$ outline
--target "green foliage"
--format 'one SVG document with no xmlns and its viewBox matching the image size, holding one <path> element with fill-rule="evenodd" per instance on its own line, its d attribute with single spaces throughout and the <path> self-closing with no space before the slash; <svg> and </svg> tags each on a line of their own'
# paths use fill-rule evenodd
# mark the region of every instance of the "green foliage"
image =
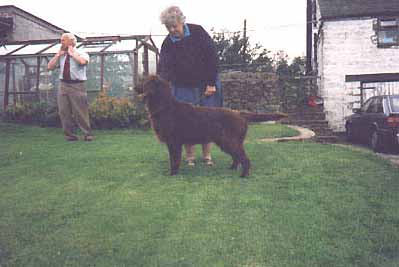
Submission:
<svg viewBox="0 0 399 267">
<path fill-rule="evenodd" d="M 252 46 L 247 37 L 243 37 L 240 32 L 229 33 L 228 31 L 219 33 L 212 31 L 215 45 L 219 62 L 219 68 L 222 72 L 231 70 L 235 71 L 275 73 L 278 77 L 278 88 L 280 89 L 283 108 L 295 107 L 305 104 L 308 96 L 312 94 L 316 94 L 316 92 L 310 92 L 309 88 L 313 90 L 315 87 L 305 85 L 306 81 L 301 78 L 305 73 L 305 58 L 301 57 L 294 58 L 290 64 L 286 53 L 282 51 L 277 52 L 272 58 L 270 55 L 270 51 L 258 44 Z"/>
<path fill-rule="evenodd" d="M 249 72 L 258 71 L 269 72 L 273 71 L 273 63 L 272 59 L 269 55 L 270 51 L 264 48 L 260 44 L 256 44 L 253 48 L 249 42 L 249 38 L 241 36 L 241 32 L 236 32 L 231 34 L 222 32 L 220 33 L 213 32 L 213 38 L 215 45 L 219 62 L 220 70 L 234 70 L 251 71 Z"/>
<path fill-rule="evenodd" d="M 120 128 L 135 127 L 143 127 L 148 126 L 148 122 L 146 113 L 143 106 L 139 103 L 135 103 L 131 101 L 127 98 L 118 98 L 109 96 L 104 92 L 100 92 L 94 101 L 90 105 L 90 117 L 93 128 L 104 129 Z"/>
<path fill-rule="evenodd" d="M 92 128 L 97 129 L 127 128 L 131 127 L 136 128 L 142 128 L 149 127 L 149 123 L 147 118 L 147 114 L 142 103 L 130 101 L 128 98 L 119 98 L 108 96 L 105 92 L 100 92 L 94 101 L 89 105 L 89 112 Z M 43 126 L 55 126 L 60 127 L 61 125 L 59 118 L 57 106 L 51 106 L 45 103 L 38 103 L 36 104 L 20 104 L 9 106 L 3 115 L 3 120 L 7 122 L 14 122 L 26 124 L 33 124 Z"/>
<path fill-rule="evenodd" d="M 283 101 L 283 108 L 287 109 L 291 107 L 301 106 L 305 104 L 309 93 L 305 89 L 304 82 L 301 78 L 305 73 L 305 58 L 299 57 L 294 58 L 291 64 L 288 63 L 288 57 L 282 50 L 277 54 L 276 65 L 276 72 L 278 79 L 277 83 L 279 88 L 281 89 L 281 98 Z"/>
<path fill-rule="evenodd" d="M 59 126 L 60 124 L 57 107 L 51 106 L 45 103 L 33 103 L 23 104 L 17 103 L 15 106 L 11 105 L 7 107 L 3 114 L 3 120 L 10 122 L 15 122 L 27 124 L 34 124 L 42 126 Z"/>
</svg>

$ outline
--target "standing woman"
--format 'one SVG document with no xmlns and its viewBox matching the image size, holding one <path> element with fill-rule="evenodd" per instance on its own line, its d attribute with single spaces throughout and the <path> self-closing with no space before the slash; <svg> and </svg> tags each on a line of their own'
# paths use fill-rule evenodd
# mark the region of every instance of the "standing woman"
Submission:
<svg viewBox="0 0 399 267">
<path fill-rule="evenodd" d="M 207 32 L 199 25 L 185 23 L 185 17 L 179 7 L 172 6 L 165 9 L 160 16 L 161 23 L 165 25 L 169 33 L 163 42 L 160 54 L 159 69 L 159 73 L 161 77 L 171 82 L 172 86 L 172 93 L 178 101 L 191 103 L 191 104 L 209 107 L 222 107 L 222 99 L 221 84 L 218 78 L 217 67 L 217 56 L 214 42 Z M 187 165 L 191 166 L 195 166 L 195 154 L 194 145 L 185 145 Z M 211 166 L 213 163 L 211 156 L 211 143 L 202 145 L 203 159 L 207 165 Z"/>
</svg>

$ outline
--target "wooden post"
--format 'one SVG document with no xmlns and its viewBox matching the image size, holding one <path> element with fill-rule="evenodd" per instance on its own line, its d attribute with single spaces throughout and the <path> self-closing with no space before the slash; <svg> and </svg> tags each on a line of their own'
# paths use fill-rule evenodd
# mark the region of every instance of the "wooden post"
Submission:
<svg viewBox="0 0 399 267">
<path fill-rule="evenodd" d="M 312 0 L 307 0 L 307 4 L 306 21 L 306 70 L 306 74 L 309 75 L 312 71 Z"/>
<path fill-rule="evenodd" d="M 40 94 L 39 90 L 40 80 L 40 69 L 41 61 L 41 57 L 39 57 L 41 56 L 37 57 L 36 75 L 36 84 L 35 89 L 36 87 L 36 96 L 38 101 L 40 102 Z"/>
<path fill-rule="evenodd" d="M 103 54 L 102 53 L 100 57 L 101 61 L 101 70 L 100 74 L 101 72 L 100 77 L 100 87 L 103 92 L 104 88 L 104 69 L 105 59 L 105 55 Z"/>
<path fill-rule="evenodd" d="M 158 74 L 158 70 L 159 60 L 159 55 L 160 54 L 156 53 L 156 60 L 155 73 Z"/>
<path fill-rule="evenodd" d="M 138 60 L 138 51 L 135 51 L 133 54 L 133 63 L 134 67 L 133 65 L 134 79 L 134 85 L 137 85 L 138 81 L 138 63 L 139 65 Z"/>
<path fill-rule="evenodd" d="M 8 106 L 9 100 L 9 89 L 10 71 L 10 59 L 7 59 L 6 62 L 5 79 L 5 84 L 4 101 L 4 110 L 6 110 Z"/>
<path fill-rule="evenodd" d="M 133 72 L 134 70 L 134 82 L 136 86 L 138 82 L 138 54 L 139 52 L 138 47 L 139 43 L 138 45 L 138 41 L 136 38 L 136 45 L 133 53 L 134 67 Z"/>
<path fill-rule="evenodd" d="M 143 60 L 143 74 L 145 77 L 149 75 L 149 59 L 148 46 L 146 45 L 144 45 Z"/>
<path fill-rule="evenodd" d="M 243 52 L 242 57 L 244 65 L 246 62 L 245 58 L 247 47 L 247 33 L 246 35 L 247 30 L 246 23 L 246 19 L 244 19 L 244 22 L 243 37 L 244 42 L 243 47 Z"/>
<path fill-rule="evenodd" d="M 15 107 L 18 101 L 20 101 L 21 95 L 15 93 L 18 91 L 16 90 L 20 88 L 19 84 L 17 87 L 17 85 L 15 71 L 15 63 L 12 63 L 10 67 L 12 82 L 13 100 L 13 106 Z"/>
<path fill-rule="evenodd" d="M 364 84 L 362 80 L 360 83 L 360 106 L 363 106 L 364 102 L 364 95 L 363 97 L 364 89 Z"/>
</svg>

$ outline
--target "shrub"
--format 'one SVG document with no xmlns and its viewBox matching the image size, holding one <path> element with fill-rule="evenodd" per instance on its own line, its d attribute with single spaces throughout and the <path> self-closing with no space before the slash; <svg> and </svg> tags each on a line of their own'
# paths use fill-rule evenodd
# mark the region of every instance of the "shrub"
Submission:
<svg viewBox="0 0 399 267">
<path fill-rule="evenodd" d="M 93 128 L 107 129 L 118 128 L 135 127 L 140 128 L 148 126 L 148 122 L 146 113 L 143 107 L 140 103 L 133 102 L 126 98 L 120 98 L 112 97 L 108 96 L 105 92 L 100 92 L 94 101 L 90 104 L 90 117 Z"/>
<path fill-rule="evenodd" d="M 34 124 L 42 126 L 59 126 L 60 124 L 57 107 L 47 105 L 46 103 L 32 103 L 24 104 L 18 103 L 14 106 L 12 105 L 8 106 L 3 115 L 4 120 L 8 122 L 14 122 L 28 124 Z"/>
<path fill-rule="evenodd" d="M 140 128 L 145 128 L 149 126 L 146 112 L 143 105 L 140 103 L 131 101 L 127 98 L 118 98 L 107 96 L 105 92 L 101 92 L 89 106 L 89 111 L 91 123 L 93 128 L 100 129 L 125 128 L 131 127 Z M 45 103 L 23 104 L 18 103 L 15 106 L 11 105 L 3 112 L 3 119 L 8 122 L 13 122 L 39 125 L 43 127 L 58 127 L 61 125 L 58 113 L 58 107 L 53 105 L 49 105 Z"/>
</svg>

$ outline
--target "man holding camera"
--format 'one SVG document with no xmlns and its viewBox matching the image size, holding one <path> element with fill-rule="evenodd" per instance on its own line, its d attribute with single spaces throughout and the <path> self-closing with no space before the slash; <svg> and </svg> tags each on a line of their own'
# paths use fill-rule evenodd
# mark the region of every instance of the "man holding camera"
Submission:
<svg viewBox="0 0 399 267">
<path fill-rule="evenodd" d="M 60 70 L 60 85 L 57 96 L 58 109 L 66 141 L 77 141 L 78 137 L 74 133 L 74 127 L 76 123 L 83 133 L 85 142 L 94 140 L 90 124 L 88 106 L 89 108 L 85 84 L 86 78 L 86 68 L 89 61 L 89 55 L 83 51 L 75 49 L 77 39 L 72 33 L 64 33 L 61 37 L 61 48 L 53 58 L 49 62 L 47 66 L 49 70 L 54 70 L 59 64 Z"/>
</svg>

